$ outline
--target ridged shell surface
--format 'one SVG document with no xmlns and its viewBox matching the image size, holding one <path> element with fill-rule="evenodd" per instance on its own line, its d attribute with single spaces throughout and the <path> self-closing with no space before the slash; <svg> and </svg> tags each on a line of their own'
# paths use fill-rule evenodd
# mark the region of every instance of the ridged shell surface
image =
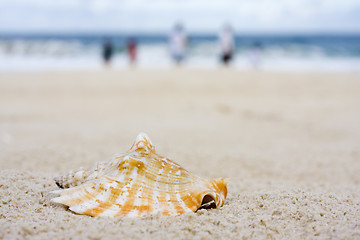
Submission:
<svg viewBox="0 0 360 240">
<path fill-rule="evenodd" d="M 144 133 L 140 133 L 132 147 L 126 154 L 115 154 L 110 161 L 98 163 L 90 170 L 80 169 L 76 171 L 55 179 L 58 186 L 63 189 L 52 191 L 60 196 L 51 201 L 69 206 L 70 210 L 76 213 L 99 217 L 106 216 L 121 216 L 140 217 L 150 214 L 173 215 L 180 215 L 186 212 L 194 212 L 201 207 L 221 207 L 224 203 L 227 193 L 227 179 L 222 178 L 210 180 L 199 177 L 189 172 L 173 161 L 157 154 L 149 138 Z"/>
</svg>

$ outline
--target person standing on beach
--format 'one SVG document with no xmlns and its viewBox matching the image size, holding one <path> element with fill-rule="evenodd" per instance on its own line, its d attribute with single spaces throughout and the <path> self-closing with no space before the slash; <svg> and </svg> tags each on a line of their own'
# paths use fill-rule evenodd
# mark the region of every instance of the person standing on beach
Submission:
<svg viewBox="0 0 360 240">
<path fill-rule="evenodd" d="M 127 44 L 127 50 L 129 58 L 129 60 L 131 65 L 135 65 L 136 61 L 137 49 L 137 44 L 135 39 L 131 37 L 131 38 L 128 39 Z"/>
<path fill-rule="evenodd" d="M 111 60 L 113 53 L 113 47 L 112 43 L 110 39 L 105 39 L 103 42 L 103 51 L 102 53 L 104 62 L 106 66 L 110 66 L 111 62 Z"/>
<path fill-rule="evenodd" d="M 262 46 L 261 42 L 254 42 L 252 46 L 249 53 L 249 59 L 250 63 L 255 70 L 259 70 L 261 63 L 261 54 L 263 46 Z"/>
<path fill-rule="evenodd" d="M 229 26 L 231 25 L 225 25 L 219 35 L 219 40 L 221 59 L 222 63 L 227 66 L 230 62 L 232 60 L 235 47 L 234 38 L 232 30 L 233 29 Z"/>
<path fill-rule="evenodd" d="M 186 50 L 187 40 L 186 34 L 184 33 L 183 26 L 180 24 L 176 24 L 178 25 L 175 25 L 174 29 L 169 38 L 169 46 L 171 55 L 177 65 L 180 65 L 184 59 Z"/>
</svg>

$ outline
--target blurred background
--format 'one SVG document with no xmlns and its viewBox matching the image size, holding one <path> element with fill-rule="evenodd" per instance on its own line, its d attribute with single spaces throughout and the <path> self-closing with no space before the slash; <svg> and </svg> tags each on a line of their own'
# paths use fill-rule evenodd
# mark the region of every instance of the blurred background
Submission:
<svg viewBox="0 0 360 240">
<path fill-rule="evenodd" d="M 231 0 L 215 0 L 210 2 L 203 0 L 158 0 L 150 2 L 143 0 L 65 0 L 61 1 L 41 0 L 0 0 L 0 71 L 22 71 L 98 69 L 108 66 L 119 69 L 135 66 L 141 68 L 168 68 L 178 64 L 196 68 L 214 68 L 224 64 L 240 70 L 328 71 L 335 72 L 360 72 L 360 2 L 356 0 L 248 0 L 241 1 Z M 224 48 L 229 48 L 230 53 L 224 53 Z M 173 33 L 181 29 L 180 36 Z M 228 30 L 229 34 L 224 36 L 223 30 Z"/>
</svg>

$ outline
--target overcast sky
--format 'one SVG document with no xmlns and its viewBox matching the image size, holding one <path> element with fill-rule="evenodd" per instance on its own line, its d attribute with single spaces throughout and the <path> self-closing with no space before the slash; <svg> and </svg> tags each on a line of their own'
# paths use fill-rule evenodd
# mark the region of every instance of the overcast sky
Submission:
<svg viewBox="0 0 360 240">
<path fill-rule="evenodd" d="M 310 33 L 329 32 L 337 32 L 360 33 L 360 0 L 151 0 L 9 0 L 0 0 L 0 32 L 130 32 L 167 32 L 176 21 L 181 21 L 189 32 L 217 32 L 224 22 L 230 23 L 237 32 L 253 33 L 290 32 Z"/>
</svg>

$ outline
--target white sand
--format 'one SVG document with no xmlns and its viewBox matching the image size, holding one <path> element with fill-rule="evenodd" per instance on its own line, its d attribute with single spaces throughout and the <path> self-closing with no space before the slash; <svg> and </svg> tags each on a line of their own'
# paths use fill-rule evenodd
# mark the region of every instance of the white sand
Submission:
<svg viewBox="0 0 360 240">
<path fill-rule="evenodd" d="M 255 239 L 360 239 L 360 74 L 281 73 L 241 72 L 229 70 L 181 70 L 158 70 L 56 73 L 28 73 L 0 74 L 0 238 L 59 239 Z M 54 196 L 48 192 L 57 188 L 52 178 L 83 166 L 91 166 L 94 162 L 107 160 L 115 153 L 125 152 L 131 145 L 137 134 L 142 131 L 148 134 L 160 154 L 169 157 L 194 173 L 207 178 L 230 177 L 228 198 L 224 206 L 219 209 L 201 211 L 176 217 L 151 216 L 142 219 L 120 218 L 94 218 L 73 213 L 62 206 L 51 204 L 50 199 Z"/>
</svg>

